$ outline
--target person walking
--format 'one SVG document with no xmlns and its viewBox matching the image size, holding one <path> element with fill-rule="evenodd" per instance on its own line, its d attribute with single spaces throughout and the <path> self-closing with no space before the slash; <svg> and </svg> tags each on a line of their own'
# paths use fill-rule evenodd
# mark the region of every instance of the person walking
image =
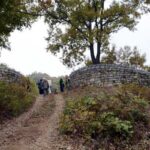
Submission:
<svg viewBox="0 0 150 150">
<path fill-rule="evenodd" d="M 63 92 L 64 92 L 64 82 L 62 78 L 61 77 L 59 83 L 60 87 L 60 91 Z"/>
<path fill-rule="evenodd" d="M 39 83 L 38 81 L 39 94 L 43 94 L 44 93 L 43 90 L 44 90 L 43 87 L 43 79 L 40 79 Z"/>
<path fill-rule="evenodd" d="M 44 92 L 43 90 L 44 96 L 48 95 L 49 91 L 48 92 L 49 88 L 49 85 L 47 80 L 45 79 L 43 79 L 43 88 Z"/>
<path fill-rule="evenodd" d="M 51 94 L 52 92 L 52 81 L 51 80 L 47 80 L 49 85 L 48 92 L 49 93 Z"/>
<path fill-rule="evenodd" d="M 67 75 L 65 81 L 65 86 L 68 91 L 71 89 L 71 82 L 69 77 Z"/>
</svg>

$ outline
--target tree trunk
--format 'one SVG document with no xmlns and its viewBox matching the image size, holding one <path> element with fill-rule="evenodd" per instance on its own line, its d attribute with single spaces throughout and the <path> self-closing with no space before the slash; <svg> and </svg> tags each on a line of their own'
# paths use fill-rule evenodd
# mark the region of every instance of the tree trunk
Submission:
<svg viewBox="0 0 150 150">
<path fill-rule="evenodd" d="M 90 48 L 89 46 L 90 49 L 90 53 L 92 62 L 94 65 L 96 61 L 94 53 L 94 47 L 93 43 L 90 43 Z"/>
<path fill-rule="evenodd" d="M 97 53 L 96 60 L 97 64 L 100 64 L 100 60 L 101 50 L 101 43 L 99 42 L 97 42 Z"/>
<path fill-rule="evenodd" d="M 97 49 L 97 56 L 95 58 L 94 51 L 94 44 L 92 43 L 90 43 L 90 51 L 91 59 L 93 64 L 100 64 L 100 48 L 99 50 Z M 96 48 L 100 47 L 100 44 L 99 46 Z"/>
</svg>

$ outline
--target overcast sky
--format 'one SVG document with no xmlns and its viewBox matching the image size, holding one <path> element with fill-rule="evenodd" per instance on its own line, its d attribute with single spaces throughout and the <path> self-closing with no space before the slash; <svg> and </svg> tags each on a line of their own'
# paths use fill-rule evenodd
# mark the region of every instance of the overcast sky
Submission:
<svg viewBox="0 0 150 150">
<path fill-rule="evenodd" d="M 69 69 L 66 68 L 68 67 L 63 66 L 59 59 L 51 54 L 52 53 L 47 53 L 45 47 L 46 49 L 47 43 L 44 37 L 47 37 L 47 28 L 45 24 L 44 24 L 42 20 L 40 20 L 33 24 L 31 29 L 25 29 L 22 31 L 17 31 L 13 32 L 10 38 L 11 46 L 12 50 L 10 51 L 4 50 L 3 49 L 1 54 L 0 63 L 4 63 L 25 75 L 31 74 L 32 73 L 36 71 L 37 72 L 41 72 L 49 74 L 51 76 L 58 76 L 68 74 L 75 68 Z M 128 45 L 132 47 L 136 46 L 140 49 L 141 53 L 146 53 L 147 63 L 149 66 L 150 64 L 150 15 L 146 15 L 141 18 L 140 22 L 137 26 L 137 31 L 131 32 L 126 29 L 121 30 L 117 33 L 115 33 L 111 39 L 111 43 L 112 43 L 116 44 L 118 48 L 123 46 Z"/>
</svg>

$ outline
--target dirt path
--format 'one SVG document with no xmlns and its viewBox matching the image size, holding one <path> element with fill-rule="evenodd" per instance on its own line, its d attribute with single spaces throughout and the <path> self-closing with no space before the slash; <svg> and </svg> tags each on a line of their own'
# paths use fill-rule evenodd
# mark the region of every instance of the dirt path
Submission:
<svg viewBox="0 0 150 150">
<path fill-rule="evenodd" d="M 19 117 L 11 121 L 5 123 L 0 129 L 0 150 L 84 150 L 85 148 L 80 145 L 79 145 L 78 141 L 73 140 L 64 136 L 59 135 L 59 129 L 58 131 L 59 123 L 59 118 L 63 111 L 63 110 L 65 103 L 64 99 L 63 99 L 62 95 L 58 94 L 53 96 L 43 97 L 42 96 L 38 97 L 34 105 L 30 110 Z"/>
<path fill-rule="evenodd" d="M 19 117 L 13 120 L 6 123 L 2 126 L 1 125 L 0 134 L 0 150 L 41 150 L 52 149 L 54 150 L 55 142 L 54 142 L 57 136 L 58 138 L 58 129 L 57 131 L 58 125 L 59 117 L 63 110 L 64 105 L 64 101 L 61 95 L 55 95 L 53 100 L 49 97 L 44 98 L 41 96 L 37 99 L 34 105 L 30 110 Z M 54 106 L 56 108 L 52 111 L 54 112 L 50 111 Z"/>
</svg>

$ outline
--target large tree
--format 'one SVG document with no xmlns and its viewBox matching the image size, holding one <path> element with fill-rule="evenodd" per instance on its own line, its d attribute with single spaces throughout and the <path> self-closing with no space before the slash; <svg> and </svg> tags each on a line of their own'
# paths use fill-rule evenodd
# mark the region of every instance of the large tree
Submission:
<svg viewBox="0 0 150 150">
<path fill-rule="evenodd" d="M 76 62 L 78 63 L 84 59 L 84 51 L 89 50 L 92 62 L 96 64 L 100 63 L 100 57 L 102 52 L 107 48 L 111 34 L 116 32 L 122 28 L 127 28 L 130 30 L 134 30 L 135 24 L 136 26 L 138 20 L 142 14 L 148 11 L 147 5 L 149 4 L 149 0 L 53 0 L 51 7 L 47 7 L 45 14 L 45 20 L 49 25 L 49 35 L 47 39 L 49 43 L 48 50 L 54 54 L 58 54 L 58 53 L 62 54 L 63 63 L 69 65 L 67 66 L 72 66 Z"/>
<path fill-rule="evenodd" d="M 37 7 L 38 5 L 37 0 L 0 0 L 0 48 L 5 48 L 10 49 L 9 43 L 8 41 L 8 37 L 9 37 L 11 32 L 12 32 L 16 29 L 20 30 L 24 27 L 28 27 L 38 15 L 39 12 Z"/>
</svg>

